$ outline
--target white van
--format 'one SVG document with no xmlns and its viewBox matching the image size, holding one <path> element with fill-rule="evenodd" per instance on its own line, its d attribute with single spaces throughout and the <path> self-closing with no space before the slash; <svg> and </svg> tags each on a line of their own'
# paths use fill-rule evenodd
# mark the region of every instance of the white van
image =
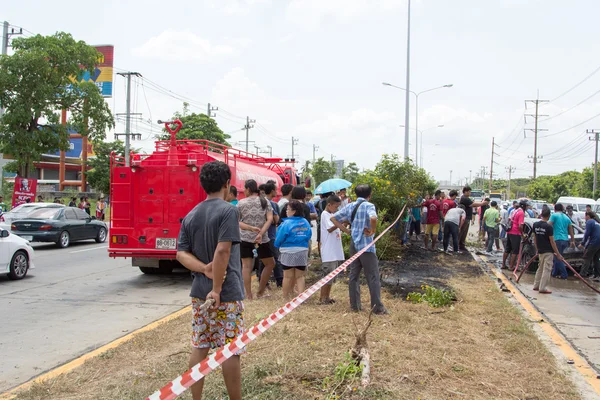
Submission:
<svg viewBox="0 0 600 400">
<path fill-rule="evenodd" d="M 572 205 L 574 212 L 580 212 L 583 217 L 586 210 L 586 206 L 589 205 L 592 207 L 592 211 L 596 209 L 597 202 L 592 199 L 587 198 L 571 197 L 561 197 L 557 200 L 556 204 L 562 204 L 566 208 L 568 205 Z"/>
</svg>

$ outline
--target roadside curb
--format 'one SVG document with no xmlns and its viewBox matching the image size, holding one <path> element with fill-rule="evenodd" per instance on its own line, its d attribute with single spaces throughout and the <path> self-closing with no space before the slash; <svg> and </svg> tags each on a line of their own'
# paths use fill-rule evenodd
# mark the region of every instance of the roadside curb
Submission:
<svg viewBox="0 0 600 400">
<path fill-rule="evenodd" d="M 490 272 L 507 287 L 515 300 L 532 320 L 536 322 L 536 326 L 540 328 L 551 342 L 567 360 L 573 360 L 573 366 L 597 396 L 600 396 L 600 381 L 599 376 L 595 370 L 590 364 L 573 346 L 555 326 L 551 322 L 547 316 L 541 313 L 533 303 L 523 294 L 519 288 L 500 271 L 498 270 L 496 266 L 490 263 L 486 257 L 477 255 L 474 251 L 470 251 L 471 256 L 480 264 L 485 264 L 490 271 L 484 271 L 489 274 Z"/>
<path fill-rule="evenodd" d="M 14 388 L 0 394 L 0 400 L 9 400 L 15 397 L 17 392 L 28 388 L 35 384 L 39 384 L 46 380 L 54 378 L 70 372 L 82 365 L 88 360 L 93 358 L 107 351 L 118 347 L 122 344 L 131 340 L 136 335 L 145 332 L 153 330 L 165 323 L 175 319 L 191 311 L 191 306 L 189 305 L 160 319 L 133 331 L 100 347 L 82 355 L 68 362 L 25 382 Z"/>
</svg>

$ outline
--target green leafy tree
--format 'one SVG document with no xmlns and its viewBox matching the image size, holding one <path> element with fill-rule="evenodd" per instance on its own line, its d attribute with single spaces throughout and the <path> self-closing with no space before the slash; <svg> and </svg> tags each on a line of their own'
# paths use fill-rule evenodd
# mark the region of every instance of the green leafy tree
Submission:
<svg viewBox="0 0 600 400">
<path fill-rule="evenodd" d="M 204 114 L 189 113 L 189 103 L 184 103 L 182 112 L 175 112 L 172 119 L 179 119 L 183 125 L 177 134 L 176 138 L 179 140 L 206 140 L 229 146 L 231 145 L 226 141 L 231 138 L 231 136 L 223 132 L 219 127 L 216 121 Z M 160 135 L 159 140 L 169 140 L 171 136 L 165 129 L 164 134 Z"/>
<path fill-rule="evenodd" d="M 326 160 L 322 157 L 313 163 L 312 168 L 312 175 L 314 182 L 315 187 L 321 183 L 325 181 L 334 177 L 336 172 L 336 168 L 334 163 Z"/>
<path fill-rule="evenodd" d="M 116 141 L 112 142 L 99 142 L 94 145 L 94 149 L 95 157 L 89 159 L 89 164 L 91 168 L 88 172 L 87 180 L 92 187 L 103 193 L 109 193 L 110 189 L 110 156 L 112 152 L 114 152 L 119 155 L 125 155 L 125 150 L 124 143 L 121 141 Z"/>
<path fill-rule="evenodd" d="M 90 82 L 79 82 L 76 78 L 86 71 L 94 73 L 100 54 L 95 49 L 84 42 L 74 40 L 70 34 L 59 32 L 52 36 L 37 35 L 29 38 L 17 38 L 11 43 L 15 53 L 10 56 L 0 56 L 0 104 L 6 110 L 0 122 L 0 152 L 11 154 L 15 160 L 13 168 L 20 176 L 31 177 L 33 173 L 33 163 L 39 160 L 42 154 L 69 149 L 67 128 L 60 123 L 60 110 L 65 109 L 71 114 L 68 123 L 70 128 L 96 142 L 103 140 L 108 129 L 114 125 L 114 120 L 109 108 L 96 85 Z"/>
<path fill-rule="evenodd" d="M 369 171 L 359 174 L 354 183 L 354 186 L 365 183 L 370 185 L 373 189 L 372 202 L 381 210 L 386 209 L 388 219 L 395 218 L 406 203 L 409 207 L 417 203 L 418 198 L 435 191 L 437 184 L 425 170 L 416 166 L 409 161 L 401 160 L 397 154 L 388 155 L 384 154 L 382 158 L 373 171 Z"/>
<path fill-rule="evenodd" d="M 356 163 L 351 161 L 348 165 L 343 168 L 342 173 L 342 178 L 354 183 L 357 178 L 358 177 L 360 172 L 358 167 Z"/>
</svg>

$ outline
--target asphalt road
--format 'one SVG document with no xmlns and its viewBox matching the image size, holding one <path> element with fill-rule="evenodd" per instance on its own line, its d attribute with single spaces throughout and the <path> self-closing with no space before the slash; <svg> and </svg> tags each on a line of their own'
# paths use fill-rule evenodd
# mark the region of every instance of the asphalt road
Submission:
<svg viewBox="0 0 600 400">
<path fill-rule="evenodd" d="M 110 259 L 107 255 L 107 245 L 90 242 L 74 243 L 67 249 L 59 249 L 51 245 L 33 244 L 36 251 L 35 268 L 22 281 L 10 281 L 3 274 L 0 278 L 0 392 L 7 390 L 40 374 L 180 309 L 189 304 L 190 276 L 185 271 L 177 272 L 172 275 L 149 276 L 130 266 L 130 259 Z"/>
</svg>

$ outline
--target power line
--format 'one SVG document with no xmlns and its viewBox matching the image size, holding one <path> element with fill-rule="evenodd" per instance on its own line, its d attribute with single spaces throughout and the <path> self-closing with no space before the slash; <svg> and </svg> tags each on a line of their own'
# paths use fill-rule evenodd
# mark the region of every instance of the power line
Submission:
<svg viewBox="0 0 600 400">
<path fill-rule="evenodd" d="M 555 136 L 562 133 L 566 132 L 570 130 L 578 127 L 600 116 L 600 113 L 599 113 L 584 121 L 571 127 L 555 133 L 546 135 L 544 136 L 540 136 L 540 138 L 545 138 Z"/>
<path fill-rule="evenodd" d="M 593 76 L 599 71 L 600 71 L 600 66 L 595 69 L 595 70 L 574 86 L 565 92 L 554 98 L 549 101 L 553 102 L 566 95 L 578 87 L 589 79 Z"/>
<path fill-rule="evenodd" d="M 595 96 L 599 93 L 600 93 L 600 89 L 585 99 L 573 106 L 553 116 L 551 116 L 545 119 L 540 121 L 540 122 L 544 122 L 550 120 L 566 113 L 570 111 L 584 103 Z"/>
</svg>

